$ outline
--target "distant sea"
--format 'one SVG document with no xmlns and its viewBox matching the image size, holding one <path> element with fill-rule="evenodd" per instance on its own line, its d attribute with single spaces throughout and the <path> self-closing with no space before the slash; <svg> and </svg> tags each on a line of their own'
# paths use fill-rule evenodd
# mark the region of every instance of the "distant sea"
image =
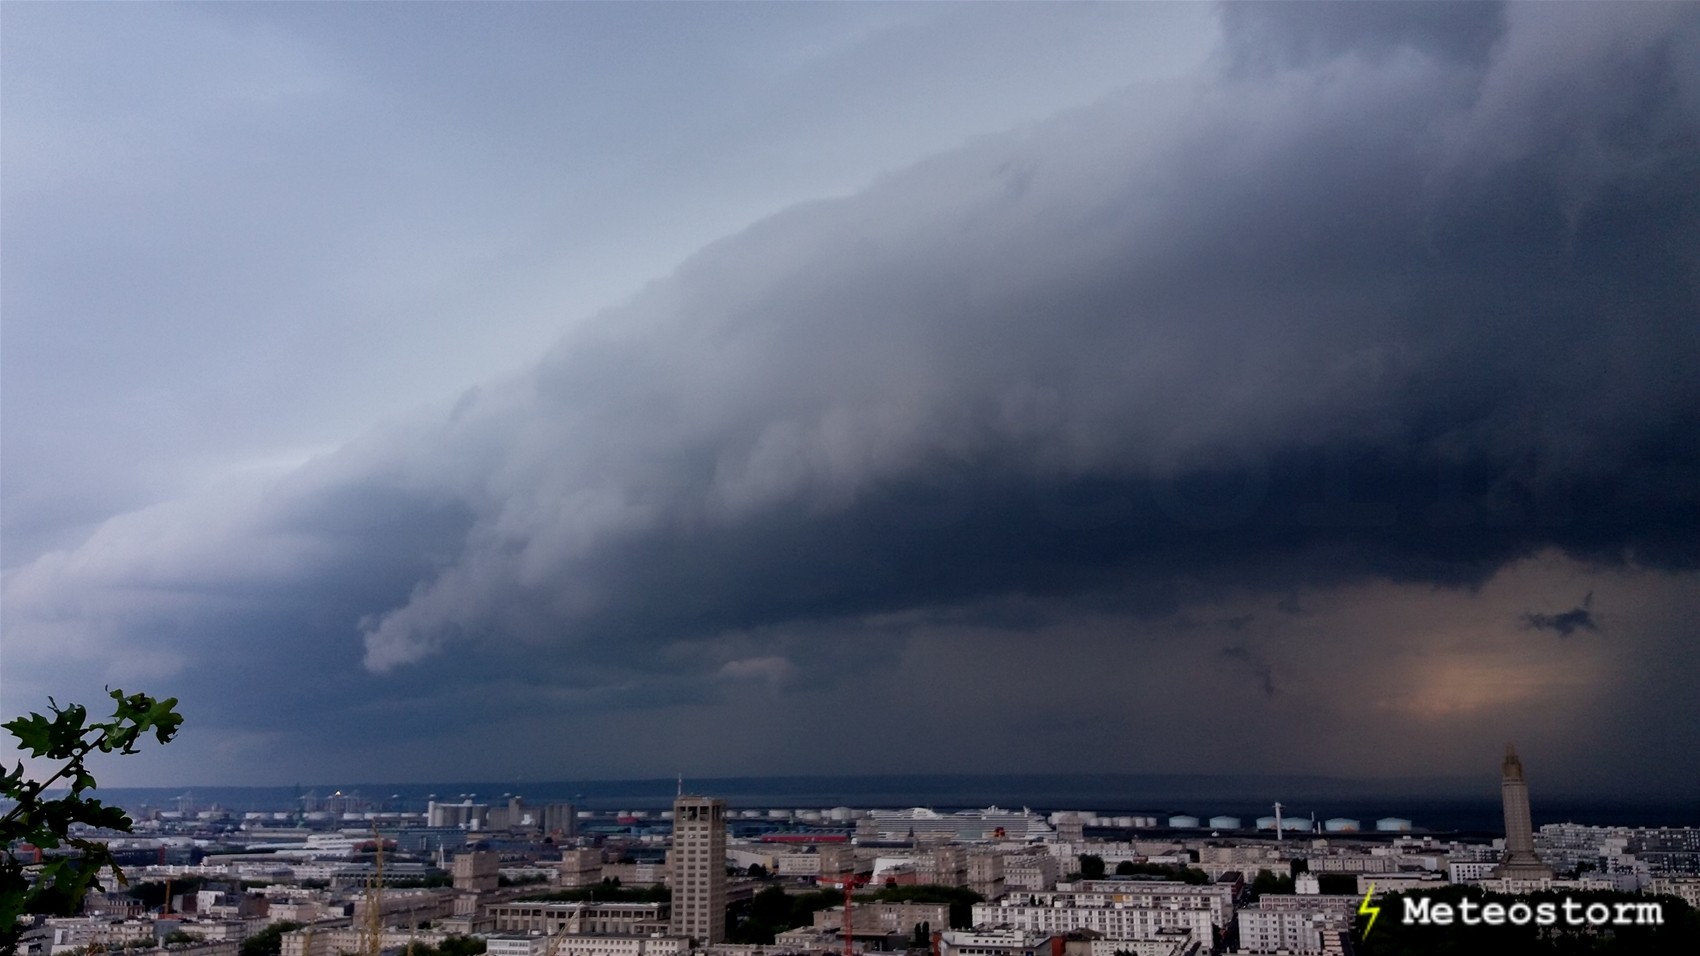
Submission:
<svg viewBox="0 0 1700 956">
<path fill-rule="evenodd" d="M 1224 776 L 1032 774 L 1026 775 L 906 775 L 685 778 L 686 792 L 724 797 L 733 808 L 901 808 L 921 806 L 943 811 L 992 806 L 1041 810 L 1081 810 L 1109 816 L 1186 814 L 1205 820 L 1216 815 L 1237 816 L 1249 827 L 1279 799 L 1288 818 L 1355 818 L 1370 832 L 1379 818 L 1396 817 L 1411 820 L 1419 831 L 1499 834 L 1503 827 L 1496 779 L 1487 789 L 1475 780 L 1356 781 L 1323 777 L 1234 777 Z M 134 811 L 147 807 L 171 809 L 184 797 L 201 809 L 216 805 L 234 812 L 291 810 L 301 796 L 323 799 L 338 791 L 361 798 L 382 809 L 423 811 L 428 800 L 498 802 L 513 793 L 530 803 L 569 802 L 587 810 L 657 810 L 669 808 L 679 782 L 665 779 L 407 784 L 324 782 L 285 787 L 101 788 L 102 799 Z M 1542 797 L 1538 784 L 1532 788 L 1531 803 L 1536 825 L 1558 822 L 1632 826 L 1700 826 L 1700 794 L 1685 800 L 1666 799 Z"/>
</svg>

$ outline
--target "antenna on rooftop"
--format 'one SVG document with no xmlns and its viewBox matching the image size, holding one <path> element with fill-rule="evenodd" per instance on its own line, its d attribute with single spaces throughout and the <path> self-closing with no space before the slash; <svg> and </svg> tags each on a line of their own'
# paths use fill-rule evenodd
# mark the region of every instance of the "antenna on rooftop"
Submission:
<svg viewBox="0 0 1700 956">
<path fill-rule="evenodd" d="M 677 791 L 676 796 L 683 796 L 683 782 L 682 773 L 678 774 Z"/>
</svg>

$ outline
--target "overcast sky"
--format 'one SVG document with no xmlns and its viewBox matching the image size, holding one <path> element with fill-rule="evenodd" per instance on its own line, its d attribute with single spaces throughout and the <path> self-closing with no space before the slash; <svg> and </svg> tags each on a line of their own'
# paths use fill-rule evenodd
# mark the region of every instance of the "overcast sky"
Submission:
<svg viewBox="0 0 1700 956">
<path fill-rule="evenodd" d="M 1504 742 L 1515 739 L 1537 792 L 1694 796 L 1700 771 L 1700 135 L 1700 5 L 1151 5 L 7 4 L 0 9 L 3 218 L 0 692 L 8 715 L 113 686 L 179 697 L 188 722 L 179 743 L 111 767 L 103 782 L 160 785 L 958 771 L 1480 776 L 1491 791 Z"/>
</svg>

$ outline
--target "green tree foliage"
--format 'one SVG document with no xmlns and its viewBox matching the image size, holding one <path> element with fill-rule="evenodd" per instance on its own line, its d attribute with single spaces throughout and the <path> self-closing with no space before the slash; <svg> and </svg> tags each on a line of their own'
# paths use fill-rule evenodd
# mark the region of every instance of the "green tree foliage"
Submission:
<svg viewBox="0 0 1700 956">
<path fill-rule="evenodd" d="M 243 940 L 240 947 L 239 956 L 281 956 L 281 938 L 283 934 L 301 928 L 304 924 L 291 921 L 282 921 L 268 926 Z"/>
<path fill-rule="evenodd" d="M 1197 885 L 1208 883 L 1210 879 L 1209 875 L 1203 871 L 1188 867 L 1144 862 L 1123 861 L 1117 864 L 1115 872 L 1117 876 L 1146 876 L 1168 881 L 1177 881 Z"/>
<path fill-rule="evenodd" d="M 107 806 L 89 794 L 97 785 L 85 762 L 94 753 L 133 754 L 150 733 L 163 745 L 173 738 L 182 722 L 173 697 L 160 701 L 146 695 L 108 692 L 115 705 L 110 719 L 92 722 L 86 707 L 75 703 L 62 707 L 49 698 L 50 717 L 35 712 L 2 725 L 17 741 L 17 750 L 57 768 L 42 780 L 29 780 L 22 762 L 0 776 L 0 800 L 11 804 L 0 821 L 0 954 L 15 953 L 20 933 L 17 917 L 28 912 L 73 912 L 89 889 L 104 889 L 100 877 L 107 872 L 120 884 L 127 882 L 105 843 L 72 835 L 78 825 L 130 833 L 133 823 L 120 808 Z M 49 852 L 66 848 L 73 852 L 53 854 L 32 878 L 15 849 L 22 842 Z M 66 786 L 66 795 L 48 800 L 49 789 Z"/>
<path fill-rule="evenodd" d="M 1105 861 L 1099 856 L 1091 854 L 1083 854 L 1079 856 L 1081 878 L 1088 880 L 1102 880 L 1106 874 L 1106 868 Z"/>
<path fill-rule="evenodd" d="M 1251 885 L 1251 891 L 1255 897 L 1267 894 L 1278 895 L 1292 895 L 1294 891 L 1294 877 L 1287 875 L 1278 875 L 1267 869 L 1263 869 L 1258 872 Z"/>
<path fill-rule="evenodd" d="M 907 902 L 941 904 L 948 904 L 951 928 L 968 928 L 972 923 L 972 906 L 985 900 L 982 896 L 966 888 L 923 884 L 919 885 L 899 885 L 883 887 L 869 897 L 856 897 L 860 899 L 868 898 L 881 902 Z"/>
<path fill-rule="evenodd" d="M 776 934 L 795 927 L 812 925 L 814 913 L 843 903 L 843 897 L 840 891 L 812 891 L 790 895 L 781 887 L 776 885 L 764 888 L 746 905 L 730 907 L 728 938 L 730 942 L 771 944 Z"/>
<path fill-rule="evenodd" d="M 436 945 L 417 945 L 412 948 L 412 956 L 478 956 L 486 951 L 486 942 L 483 938 L 458 935 L 451 935 Z"/>
<path fill-rule="evenodd" d="M 1364 934 L 1369 917 L 1358 917 L 1354 938 L 1360 940 L 1357 951 L 1361 956 L 1415 956 L 1419 954 L 1492 954 L 1496 956 L 1572 956 L 1576 954 L 1610 954 L 1614 956 L 1686 956 L 1700 952 L 1700 914 L 1677 897 L 1630 894 L 1607 891 L 1550 891 L 1515 897 L 1488 893 L 1471 886 L 1451 886 L 1429 890 L 1390 894 L 1379 901 L 1380 913 L 1371 932 Z M 1559 906 L 1568 898 L 1584 908 L 1601 902 L 1614 910 L 1617 903 L 1660 903 L 1663 924 L 1601 927 L 1559 925 L 1547 927 L 1532 925 L 1466 925 L 1458 920 L 1447 926 L 1403 923 L 1404 901 L 1406 897 L 1456 905 L 1467 899 L 1476 903 L 1525 904 L 1537 906 L 1546 901 Z"/>
</svg>

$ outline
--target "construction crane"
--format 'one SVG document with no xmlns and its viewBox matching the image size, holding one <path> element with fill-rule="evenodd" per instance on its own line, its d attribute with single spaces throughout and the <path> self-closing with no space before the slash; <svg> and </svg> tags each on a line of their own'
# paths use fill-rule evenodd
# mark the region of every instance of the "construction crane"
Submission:
<svg viewBox="0 0 1700 956">
<path fill-rule="evenodd" d="M 373 831 L 375 850 L 373 875 L 366 892 L 367 918 L 366 937 L 363 941 L 362 951 L 363 956 L 380 956 L 382 948 L 382 935 L 383 919 L 381 910 L 382 892 L 383 841 L 380 833 L 374 824 Z"/>
<path fill-rule="evenodd" d="M 570 934 L 569 930 L 571 926 L 571 922 L 563 921 L 560 928 L 548 939 L 543 956 L 556 956 L 558 950 L 565 937 Z"/>
<path fill-rule="evenodd" d="M 843 919 L 842 934 L 844 945 L 844 956 L 853 956 L 853 919 L 852 914 L 853 894 L 856 887 L 864 885 L 868 882 L 867 878 L 854 873 L 846 873 L 833 877 L 822 877 L 817 880 L 817 884 L 832 885 L 840 885 L 844 892 Z"/>
</svg>

